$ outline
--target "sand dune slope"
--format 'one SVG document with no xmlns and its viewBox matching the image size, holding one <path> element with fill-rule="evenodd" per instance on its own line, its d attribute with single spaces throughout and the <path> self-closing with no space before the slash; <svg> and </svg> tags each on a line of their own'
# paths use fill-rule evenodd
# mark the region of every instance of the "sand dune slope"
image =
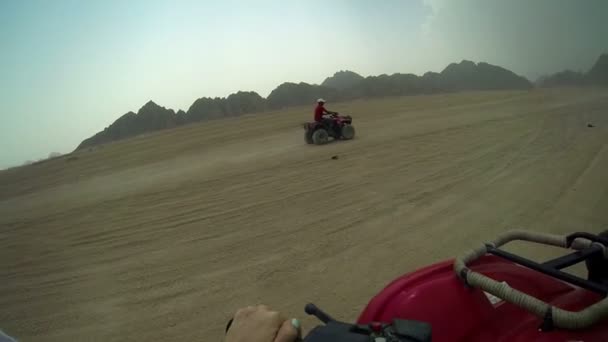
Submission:
<svg viewBox="0 0 608 342">
<path fill-rule="evenodd" d="M 448 258 L 507 229 L 517 227 L 563 233 L 575 230 L 600 231 L 608 225 L 608 91 L 554 90 L 550 91 L 470 93 L 363 101 L 335 105 L 336 110 L 354 115 L 357 139 L 319 147 L 304 145 L 300 123 L 311 116 L 309 108 L 211 122 L 145 136 L 31 166 L 0 172 L 0 328 L 25 341 L 220 341 L 227 317 L 239 306 L 263 302 L 301 318 L 304 304 L 312 300 L 342 320 L 354 320 L 369 298 L 393 278 L 417 267 Z M 530 251 L 532 256 L 543 257 L 543 251 Z M 304 319 L 308 328 L 315 321 Z"/>
</svg>

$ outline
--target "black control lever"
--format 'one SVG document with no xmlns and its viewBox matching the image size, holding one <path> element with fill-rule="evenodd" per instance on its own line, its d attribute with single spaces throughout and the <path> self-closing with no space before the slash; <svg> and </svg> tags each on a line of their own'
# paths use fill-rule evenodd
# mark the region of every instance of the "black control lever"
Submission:
<svg viewBox="0 0 608 342">
<path fill-rule="evenodd" d="M 315 305 L 311 303 L 308 303 L 305 307 L 305 312 L 310 315 L 317 317 L 319 320 L 326 324 L 330 322 L 334 322 L 337 321 L 320 309 Z"/>
</svg>

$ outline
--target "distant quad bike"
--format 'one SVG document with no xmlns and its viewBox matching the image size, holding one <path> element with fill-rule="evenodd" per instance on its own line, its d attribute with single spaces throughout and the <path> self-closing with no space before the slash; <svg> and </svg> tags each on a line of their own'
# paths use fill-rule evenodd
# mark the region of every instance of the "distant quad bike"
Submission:
<svg viewBox="0 0 608 342">
<path fill-rule="evenodd" d="M 338 321 L 312 304 L 307 304 L 304 311 L 325 323 L 314 328 L 303 338 L 304 342 L 467 342 L 572 342 L 576 341 L 593 342 L 608 341 L 608 240 L 605 233 L 598 235 L 581 232 L 563 236 L 520 230 L 507 231 L 495 239 L 470 250 L 456 258 L 427 266 L 395 279 L 371 299 L 354 324 Z M 540 263 L 509 252 L 499 247 L 517 240 L 571 249 L 571 253 Z M 583 278 L 561 270 L 582 262 L 587 266 L 587 277 Z"/>
<path fill-rule="evenodd" d="M 304 123 L 305 137 L 306 144 L 322 145 L 328 143 L 330 137 L 336 140 L 349 140 L 354 138 L 355 134 L 355 130 L 352 124 L 352 117 L 348 115 L 344 116 L 333 114 L 330 119 L 327 119 L 321 122 L 314 122 Z"/>
</svg>

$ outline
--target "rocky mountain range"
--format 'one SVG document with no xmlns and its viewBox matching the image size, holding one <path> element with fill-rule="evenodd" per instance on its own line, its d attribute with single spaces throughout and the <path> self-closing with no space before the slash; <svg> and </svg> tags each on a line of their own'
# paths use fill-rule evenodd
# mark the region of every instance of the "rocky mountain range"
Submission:
<svg viewBox="0 0 608 342">
<path fill-rule="evenodd" d="M 322 97 L 334 102 L 365 98 L 373 98 L 437 93 L 472 90 L 504 90 L 529 89 L 535 86 L 527 79 L 501 67 L 482 62 L 478 63 L 464 60 L 459 63 L 452 63 L 439 73 L 428 72 L 421 76 L 397 73 L 390 75 L 383 75 L 364 77 L 352 71 L 340 71 L 327 78 L 319 85 L 314 84 L 286 82 L 278 86 L 265 98 L 254 92 L 239 91 L 224 98 L 198 98 L 187 111 L 168 109 L 150 101 L 140 108 L 137 113 L 129 112 L 121 116 L 112 124 L 80 144 L 77 149 L 81 149 L 135 136 L 144 133 L 202 121 L 303 105 L 313 105 L 317 98 Z M 587 73 L 564 71 L 542 78 L 535 84 L 539 87 L 598 85 L 608 87 L 608 55 L 604 53 Z"/>
<path fill-rule="evenodd" d="M 552 87 L 575 86 L 608 86 L 608 54 L 602 54 L 593 66 L 587 72 L 583 72 L 568 70 L 562 71 L 548 76 L 542 77 L 536 82 L 538 87 Z"/>
</svg>

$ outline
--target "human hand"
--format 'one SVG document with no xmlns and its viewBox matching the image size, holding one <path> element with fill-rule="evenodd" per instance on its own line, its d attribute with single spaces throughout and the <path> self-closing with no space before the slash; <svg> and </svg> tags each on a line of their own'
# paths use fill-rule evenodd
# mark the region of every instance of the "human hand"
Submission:
<svg viewBox="0 0 608 342">
<path fill-rule="evenodd" d="M 278 312 L 273 311 L 268 307 L 264 305 L 260 305 L 256 307 L 251 306 L 239 309 L 235 315 L 231 325 L 226 334 L 225 342 L 295 342 L 300 335 L 300 323 L 296 318 L 288 320 Z"/>
</svg>

